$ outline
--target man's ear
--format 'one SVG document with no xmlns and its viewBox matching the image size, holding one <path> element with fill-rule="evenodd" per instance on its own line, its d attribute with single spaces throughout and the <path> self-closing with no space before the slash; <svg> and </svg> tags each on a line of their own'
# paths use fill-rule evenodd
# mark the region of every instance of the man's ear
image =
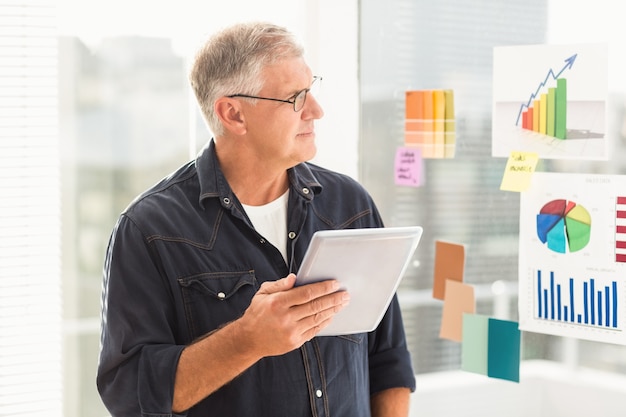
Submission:
<svg viewBox="0 0 626 417">
<path fill-rule="evenodd" d="M 225 129 L 235 134 L 240 135 L 245 134 L 247 130 L 244 115 L 239 101 L 228 97 L 222 97 L 215 102 L 214 111 Z"/>
</svg>

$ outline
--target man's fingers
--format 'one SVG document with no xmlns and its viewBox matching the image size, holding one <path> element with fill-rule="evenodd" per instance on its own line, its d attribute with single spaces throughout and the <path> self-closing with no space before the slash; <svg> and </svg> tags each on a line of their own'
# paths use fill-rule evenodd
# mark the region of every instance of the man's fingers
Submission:
<svg viewBox="0 0 626 417">
<path fill-rule="evenodd" d="M 295 274 L 292 273 L 284 278 L 274 281 L 267 281 L 262 284 L 259 290 L 259 293 L 269 294 L 288 290 L 294 287 L 295 281 Z"/>
<path fill-rule="evenodd" d="M 314 324 L 318 324 L 334 315 L 349 303 L 350 297 L 346 291 L 339 291 L 320 297 L 314 299 L 304 304 L 296 305 L 291 308 L 293 316 L 298 320 L 303 320 L 307 319 Z"/>
<path fill-rule="evenodd" d="M 330 279 L 327 280 L 295 287 L 290 292 L 291 301 L 295 305 L 305 304 L 322 297 L 336 292 L 339 290 L 340 286 L 336 280 Z"/>
<path fill-rule="evenodd" d="M 301 326 L 299 326 L 305 330 L 302 335 L 304 340 L 310 340 L 314 337 L 323 329 L 329 325 L 332 321 L 334 317 L 346 304 L 326 310 L 325 310 L 311 316 L 306 317 L 301 320 Z"/>
</svg>

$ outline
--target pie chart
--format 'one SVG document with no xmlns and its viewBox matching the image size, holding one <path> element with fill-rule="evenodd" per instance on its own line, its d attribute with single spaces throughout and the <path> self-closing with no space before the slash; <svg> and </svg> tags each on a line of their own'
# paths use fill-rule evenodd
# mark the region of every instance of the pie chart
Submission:
<svg viewBox="0 0 626 417">
<path fill-rule="evenodd" d="M 556 199 L 545 204 L 537 215 L 537 234 L 542 243 L 546 245 L 548 249 L 558 253 L 576 252 L 582 249 L 589 243 L 591 228 L 591 217 L 587 209 L 575 202 L 564 199 Z"/>
</svg>

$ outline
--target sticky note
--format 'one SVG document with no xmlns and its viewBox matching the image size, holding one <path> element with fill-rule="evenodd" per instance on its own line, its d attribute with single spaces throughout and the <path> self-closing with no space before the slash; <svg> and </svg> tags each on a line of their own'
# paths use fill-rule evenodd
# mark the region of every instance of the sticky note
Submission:
<svg viewBox="0 0 626 417">
<path fill-rule="evenodd" d="M 528 189 L 538 161 L 538 157 L 537 153 L 527 152 L 522 152 L 512 151 L 506 165 L 500 189 L 506 191 L 513 191 L 520 192 Z"/>
<path fill-rule="evenodd" d="M 487 360 L 488 348 L 488 337 L 489 319 L 487 316 L 475 314 L 463 314 L 463 324 L 462 335 L 463 341 L 462 346 L 461 365 L 461 369 L 465 371 L 486 375 L 488 371 L 488 364 Z"/>
<path fill-rule="evenodd" d="M 435 266 L 433 292 L 433 298 L 441 300 L 445 299 L 445 292 L 446 280 L 451 279 L 459 282 L 463 281 L 465 261 L 465 246 L 449 242 L 439 241 L 435 241 Z"/>
<path fill-rule="evenodd" d="M 401 147 L 397 149 L 395 159 L 395 185 L 419 187 L 423 184 L 423 163 L 420 148 Z"/>
<path fill-rule="evenodd" d="M 475 304 L 474 287 L 463 283 L 452 280 L 446 280 L 445 297 L 442 313 L 442 318 L 439 337 L 458 342 L 463 341 L 463 317 L 464 313 L 475 313 L 476 306 Z"/>
<path fill-rule="evenodd" d="M 405 145 L 420 145 L 424 143 L 425 134 L 424 107 L 424 96 L 425 92 L 420 90 L 416 91 L 405 91 Z"/>
<path fill-rule="evenodd" d="M 488 341 L 489 345 L 488 350 L 488 371 L 487 375 L 490 377 L 504 379 L 519 383 L 520 351 L 521 336 L 518 323 L 515 322 L 490 318 L 489 320 Z"/>
<path fill-rule="evenodd" d="M 461 368 L 466 371 L 485 375 L 494 378 L 503 379 L 519 383 L 521 333 L 517 322 L 496 319 L 481 315 L 465 313 L 463 317 L 463 324 L 462 363 Z"/>
</svg>

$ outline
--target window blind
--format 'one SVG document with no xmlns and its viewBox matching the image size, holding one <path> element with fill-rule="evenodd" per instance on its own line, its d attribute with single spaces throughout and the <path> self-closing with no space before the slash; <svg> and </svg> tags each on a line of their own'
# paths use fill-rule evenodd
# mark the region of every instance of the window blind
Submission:
<svg viewBox="0 0 626 417">
<path fill-rule="evenodd" d="M 57 43 L 54 8 L 47 0 L 0 0 L 0 416 L 62 416 L 60 250 L 60 182 L 57 128 Z"/>
</svg>

